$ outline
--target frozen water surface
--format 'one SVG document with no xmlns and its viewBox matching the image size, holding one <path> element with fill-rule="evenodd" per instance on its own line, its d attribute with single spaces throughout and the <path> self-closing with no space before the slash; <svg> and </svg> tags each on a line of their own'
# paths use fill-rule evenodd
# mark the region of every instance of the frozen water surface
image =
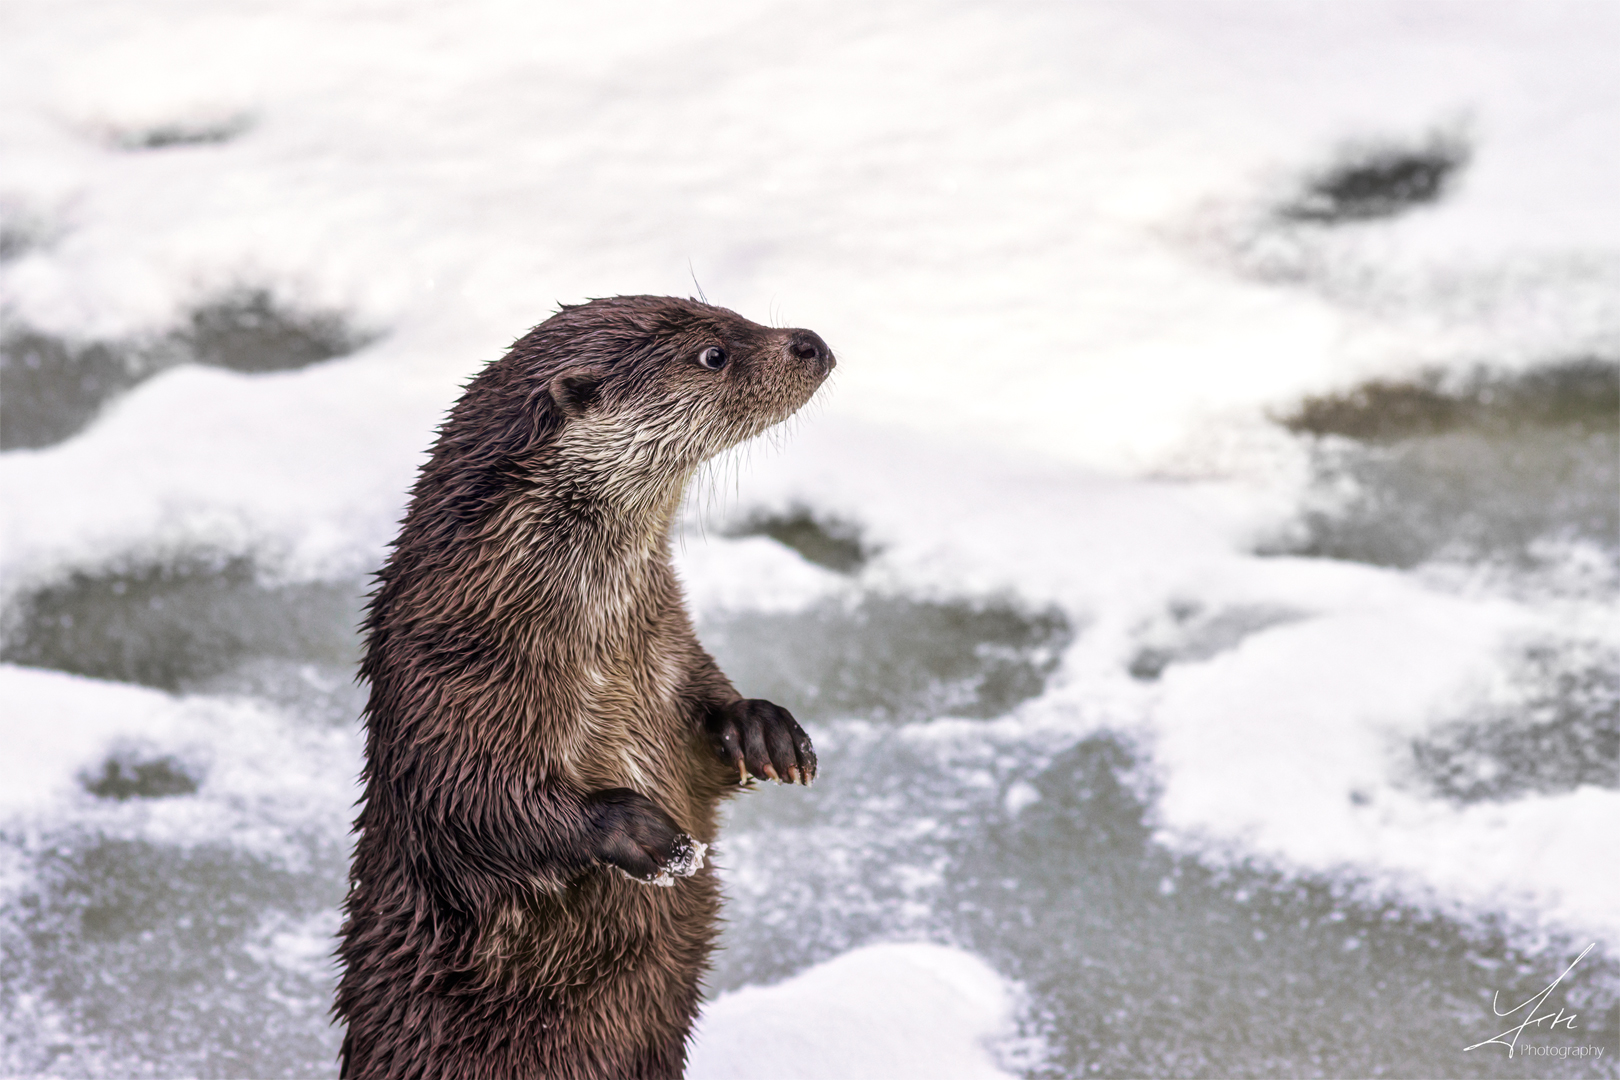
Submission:
<svg viewBox="0 0 1620 1080">
<path fill-rule="evenodd" d="M 782 433 L 714 464 L 695 484 L 675 550 L 701 635 L 744 692 L 789 706 L 816 738 L 822 774 L 811 790 L 764 785 L 736 800 L 713 851 L 731 897 L 692 1076 L 1612 1076 L 1620 1066 L 1620 684 L 1620 215 L 1615 211 L 1620 21 L 1612 5 L 1155 3 L 609 7 L 333 3 L 224 8 L 166 0 L 20 0 L 0 13 L 0 743 L 0 1073 L 23 1076 L 329 1076 L 340 1035 L 326 1021 L 360 750 L 354 626 L 433 428 L 467 377 L 563 299 L 694 289 L 755 318 L 818 329 L 841 357 L 835 384 Z M 1577 1027 L 1527 1030 L 1509 1060 L 1491 1006 L 1538 992 L 1595 943 L 1549 998 Z"/>
<path fill-rule="evenodd" d="M 118 342 L 75 342 L 19 326 L 0 330 L 0 383 L 6 390 L 0 402 L 0 449 L 47 446 L 71 436 L 89 424 L 104 405 L 155 374 L 179 364 L 197 363 L 249 373 L 293 369 L 352 352 L 370 338 L 333 313 L 304 314 L 283 310 L 267 290 L 237 288 L 192 310 L 180 326 L 160 335 Z"/>
</svg>

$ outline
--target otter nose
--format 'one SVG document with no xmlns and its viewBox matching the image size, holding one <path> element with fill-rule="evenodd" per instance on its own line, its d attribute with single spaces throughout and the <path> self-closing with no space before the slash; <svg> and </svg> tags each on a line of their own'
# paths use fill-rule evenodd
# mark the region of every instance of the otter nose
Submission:
<svg viewBox="0 0 1620 1080">
<path fill-rule="evenodd" d="M 793 330 L 788 345 L 788 352 L 797 359 L 818 364 L 824 373 L 830 371 L 836 364 L 836 360 L 827 344 L 815 333 L 807 330 Z"/>
</svg>

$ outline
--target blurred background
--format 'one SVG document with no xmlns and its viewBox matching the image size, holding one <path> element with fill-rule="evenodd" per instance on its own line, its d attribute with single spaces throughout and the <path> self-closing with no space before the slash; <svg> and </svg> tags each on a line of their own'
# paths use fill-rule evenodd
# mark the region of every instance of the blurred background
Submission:
<svg viewBox="0 0 1620 1080">
<path fill-rule="evenodd" d="M 702 294 L 755 320 L 818 330 L 841 358 L 832 384 L 785 429 L 716 463 L 693 485 L 676 552 L 702 637 L 743 692 L 788 705 L 816 738 L 823 778 L 812 791 L 763 789 L 735 801 L 718 855 L 730 901 L 692 1076 L 1616 1076 L 1620 1045 L 1620 624 L 1620 7 L 1610 2 L 622 4 L 10 0 L 0 10 L 0 1074 L 67 1076 L 332 1076 L 339 1035 L 327 1018 L 359 755 L 355 623 L 434 428 L 466 379 L 560 303 L 622 293 Z M 1464 1051 L 1530 1016 L 1497 1017 L 1570 969 L 1547 1001 L 1577 1024 Z"/>
</svg>

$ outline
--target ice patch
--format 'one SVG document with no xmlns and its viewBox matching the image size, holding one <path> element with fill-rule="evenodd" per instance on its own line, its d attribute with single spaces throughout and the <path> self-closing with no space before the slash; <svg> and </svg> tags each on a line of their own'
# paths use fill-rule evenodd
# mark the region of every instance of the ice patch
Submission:
<svg viewBox="0 0 1620 1080">
<path fill-rule="evenodd" d="M 854 950 L 776 985 L 744 988 L 721 996 L 706 1007 L 694 1033 L 687 1074 L 693 1080 L 753 1080 L 765 1076 L 796 1080 L 1004 1080 L 1014 1075 L 998 1066 L 991 1043 L 1011 1034 L 1014 994 L 1006 982 L 980 958 L 953 948 L 919 943 L 874 945 Z"/>
<path fill-rule="evenodd" d="M 791 549 L 768 537 L 756 536 L 727 539 L 693 529 L 682 535 L 675 546 L 674 561 L 695 618 L 731 611 L 748 611 L 786 613 L 801 610 L 823 599 L 847 593 L 850 583 L 841 575 L 810 562 Z"/>
<path fill-rule="evenodd" d="M 0 813 L 8 814 L 40 806 L 75 791 L 77 773 L 97 765 L 96 755 L 120 736 L 137 733 L 149 739 L 167 740 L 179 726 L 175 699 L 158 691 L 0 664 L 0 695 L 10 719 L 6 725 L 7 752 L 0 755 Z"/>
<path fill-rule="evenodd" d="M 1620 830 L 1620 792 L 1587 785 L 1567 794 L 1463 807 L 1403 790 L 1403 768 L 1394 750 L 1452 714 L 1458 702 L 1475 701 L 1495 677 L 1499 643 L 1534 623 L 1527 613 L 1508 604 L 1415 593 L 1396 606 L 1367 605 L 1256 634 L 1231 651 L 1209 661 L 1170 668 L 1154 716 L 1154 757 L 1164 788 L 1157 813 L 1166 835 L 1229 844 L 1324 873 L 1349 865 L 1403 882 L 1419 897 L 1432 889 L 1456 901 L 1504 910 L 1541 924 L 1620 934 L 1620 879 L 1589 839 Z"/>
<path fill-rule="evenodd" d="M 0 700 L 6 704 L 8 745 L 17 749 L 0 756 L 0 833 L 21 821 L 36 827 L 67 817 L 111 836 L 138 837 L 158 843 L 229 842 L 249 852 L 287 854 L 294 834 L 330 835 L 351 818 L 360 742 L 353 727 L 300 722 L 259 703 L 235 698 L 175 697 L 157 691 L 54 672 L 0 664 Z M 89 789 L 111 777 L 115 785 L 132 755 L 143 762 L 172 758 L 201 779 L 187 790 L 153 791 L 170 797 L 118 798 L 121 787 L 108 788 L 113 797 L 99 797 Z"/>
</svg>

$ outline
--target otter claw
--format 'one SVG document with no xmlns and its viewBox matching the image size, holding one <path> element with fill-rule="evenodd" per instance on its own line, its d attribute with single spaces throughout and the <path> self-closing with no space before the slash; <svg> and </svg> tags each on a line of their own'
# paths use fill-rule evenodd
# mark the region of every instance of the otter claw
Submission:
<svg viewBox="0 0 1620 1080">
<path fill-rule="evenodd" d="M 749 786 L 752 778 L 809 786 L 816 772 L 816 757 L 810 739 L 786 709 L 761 699 L 740 699 L 712 711 L 704 721 L 712 745 L 721 760 L 735 767 L 739 776 L 739 786 Z"/>
</svg>

